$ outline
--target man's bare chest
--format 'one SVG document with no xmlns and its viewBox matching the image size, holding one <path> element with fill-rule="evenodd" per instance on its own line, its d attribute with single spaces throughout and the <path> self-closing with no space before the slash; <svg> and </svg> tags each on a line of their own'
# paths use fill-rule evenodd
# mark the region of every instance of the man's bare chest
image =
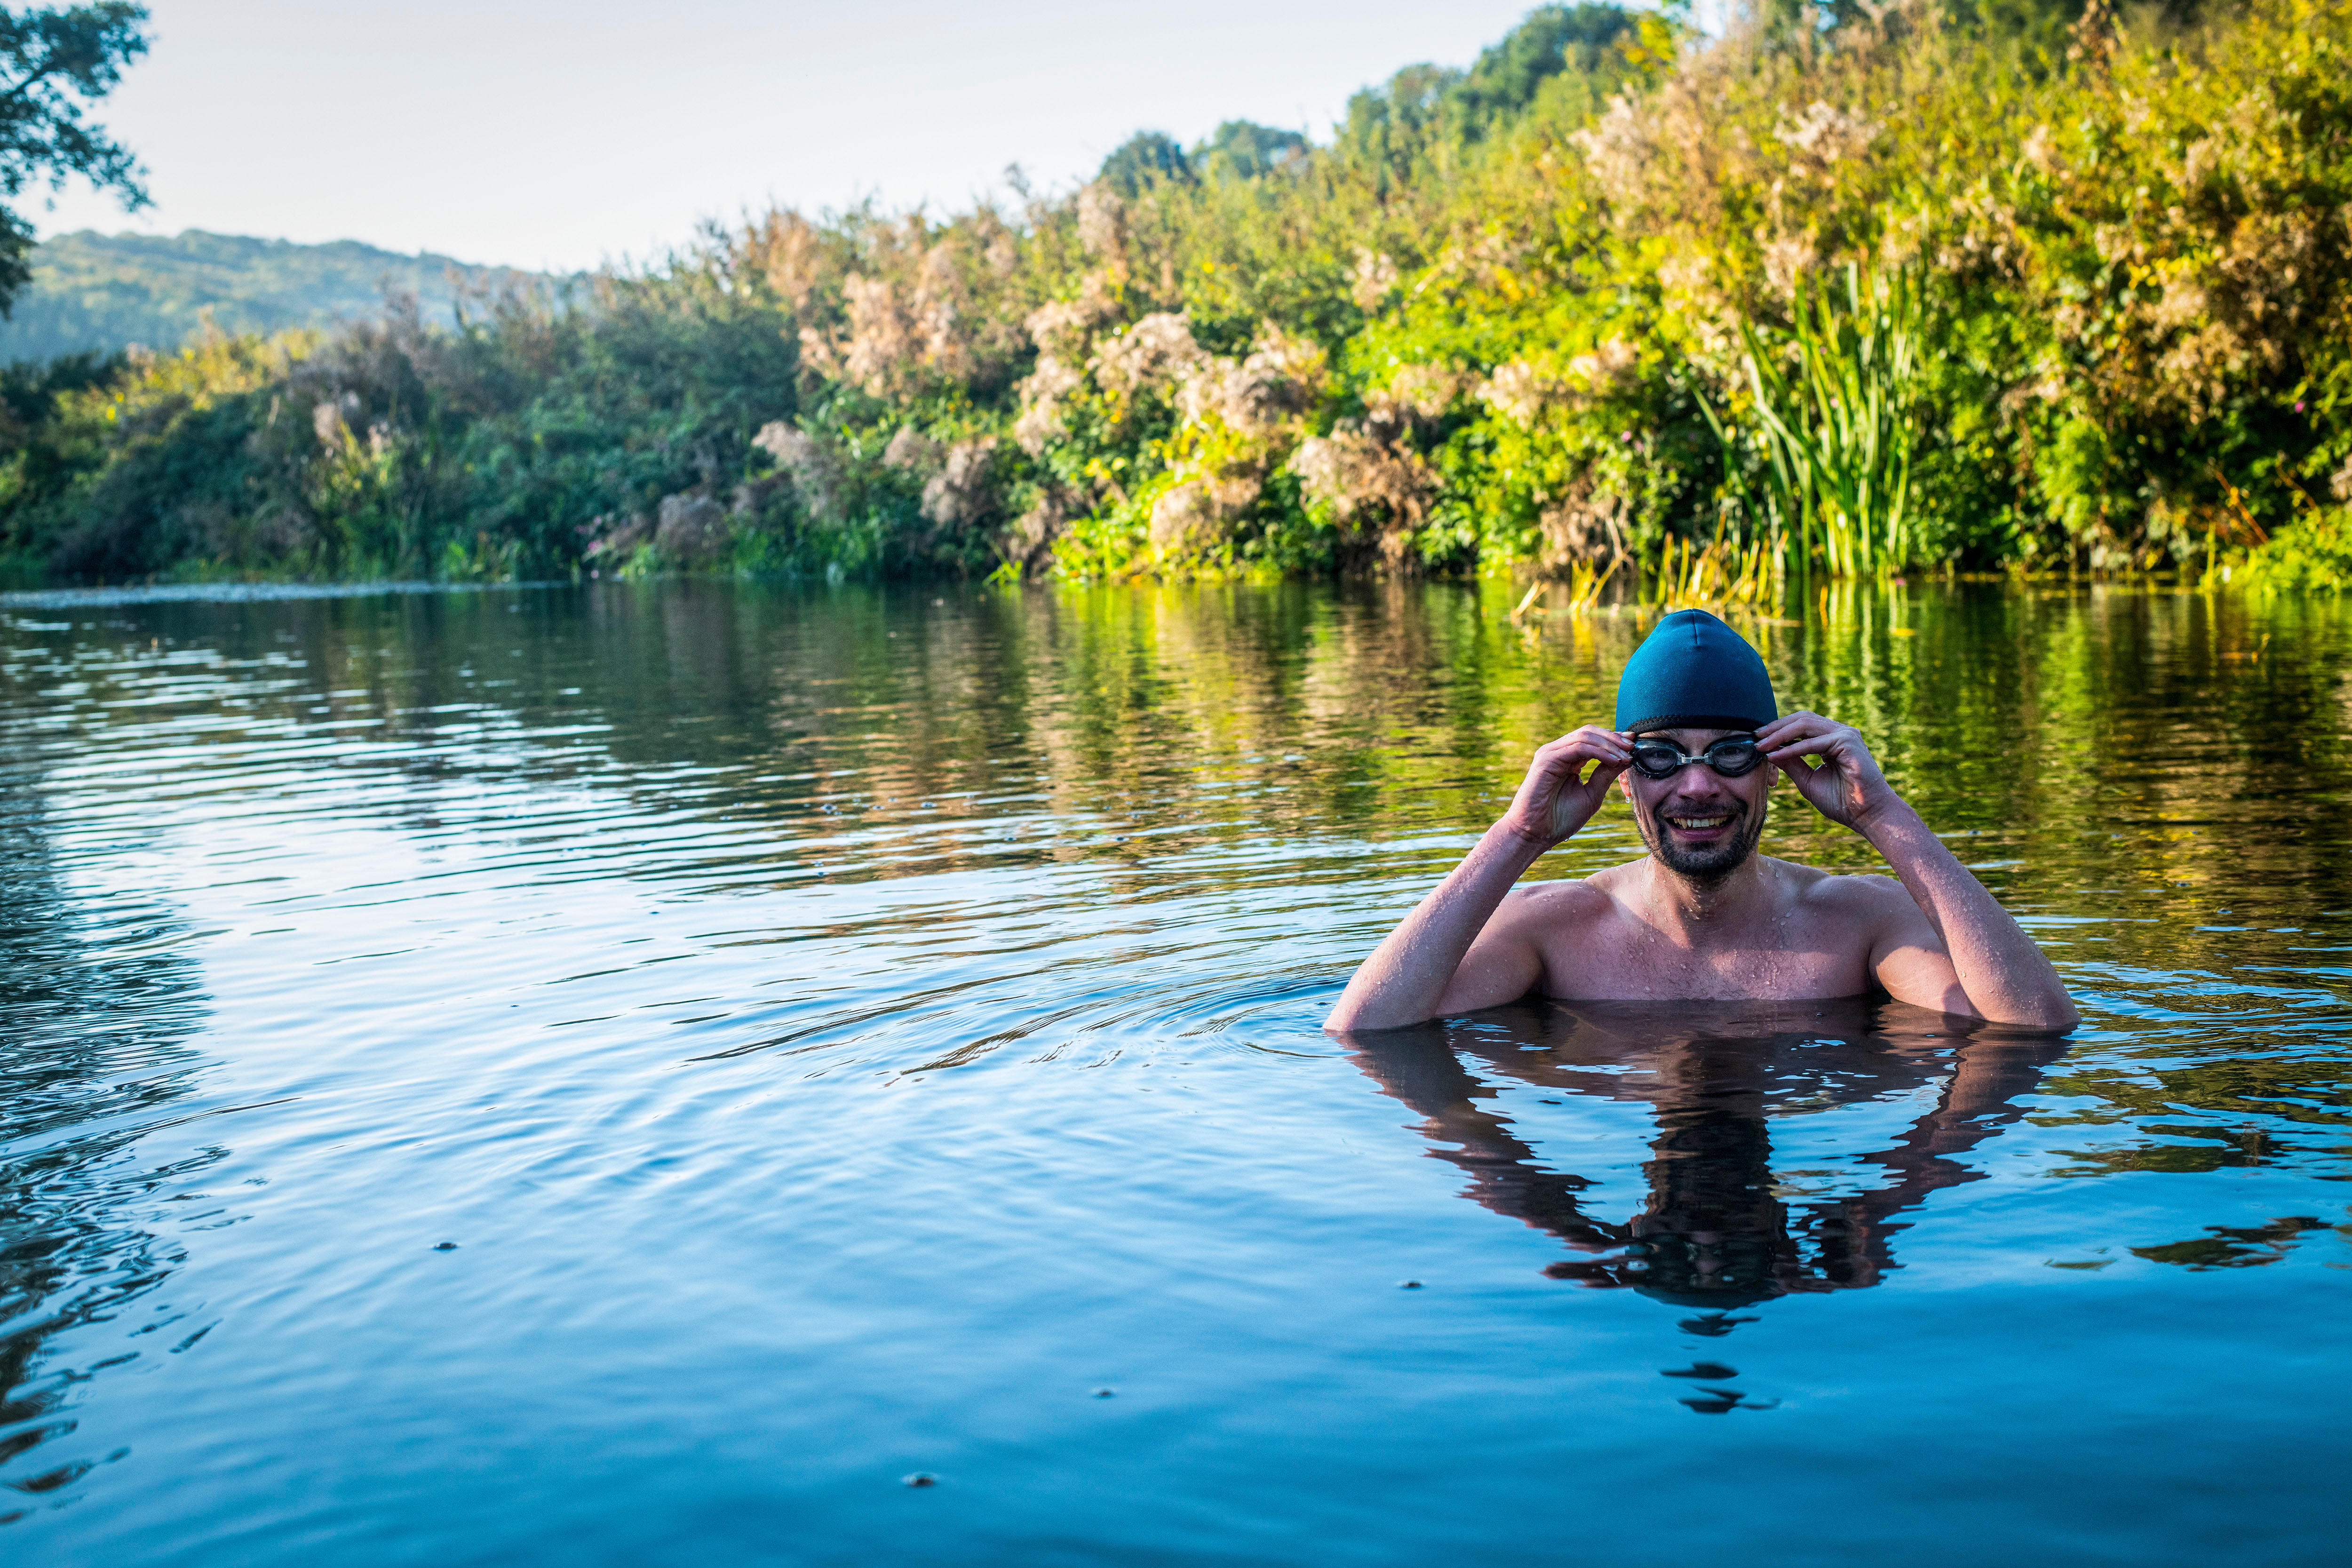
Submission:
<svg viewBox="0 0 2352 1568">
<path fill-rule="evenodd" d="M 1622 920 L 1551 934 L 1541 942 L 1543 994 L 1561 999 L 1674 1000 L 1802 999 L 1862 994 L 1874 987 L 1865 932 L 1783 925 L 1715 938 L 1685 939 Z"/>
</svg>

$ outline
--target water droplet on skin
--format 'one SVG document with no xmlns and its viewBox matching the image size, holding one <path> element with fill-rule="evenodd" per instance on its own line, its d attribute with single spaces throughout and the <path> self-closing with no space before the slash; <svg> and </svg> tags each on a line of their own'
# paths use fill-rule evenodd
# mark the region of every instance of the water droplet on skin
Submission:
<svg viewBox="0 0 2352 1568">
<path fill-rule="evenodd" d="M 910 1488 L 927 1488 L 936 1486 L 938 1481 L 936 1477 L 927 1472 L 913 1472 L 902 1478 L 902 1484 Z"/>
</svg>

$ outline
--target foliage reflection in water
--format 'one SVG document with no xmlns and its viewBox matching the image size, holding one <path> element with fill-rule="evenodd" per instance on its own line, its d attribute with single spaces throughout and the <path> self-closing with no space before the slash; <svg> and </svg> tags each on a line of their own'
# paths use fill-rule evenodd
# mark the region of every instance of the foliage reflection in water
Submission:
<svg viewBox="0 0 2352 1568">
<path fill-rule="evenodd" d="M 1534 745 L 1599 714 L 1643 624 L 1632 614 L 1514 625 L 1506 585 L 820 594 L 678 583 L 311 598 L 43 595 L 0 602 L 6 923 L 0 1174 L 0 1516 L 42 1560 L 394 1561 L 1307 1560 L 1547 1556 L 1566 1508 L 1596 1553 L 1646 1551 L 1636 1496 L 1683 1498 L 1688 1544 L 1770 1561 L 2320 1560 L 2332 1547 L 2352 1247 L 2347 1245 L 2352 629 L 2336 605 L 2059 588 L 1825 592 L 1801 622 L 1751 621 L 1785 699 L 1858 723 L 1900 786 L 2058 959 L 2090 1022 L 2060 1042 L 1858 1001 L 1769 1009 L 1519 1006 L 1337 1042 L 1316 1025 L 1349 967 L 1499 810 Z M 1871 856 L 1780 792 L 1767 851 L 1859 870 Z M 1575 875 L 1639 850 L 1614 805 L 1538 874 Z"/>
</svg>

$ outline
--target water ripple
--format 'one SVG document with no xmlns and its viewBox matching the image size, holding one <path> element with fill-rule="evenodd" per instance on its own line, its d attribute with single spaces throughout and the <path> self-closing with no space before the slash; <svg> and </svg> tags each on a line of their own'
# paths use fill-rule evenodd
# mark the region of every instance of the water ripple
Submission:
<svg viewBox="0 0 2352 1568">
<path fill-rule="evenodd" d="M 1916 592 L 1900 646 L 1851 604 L 1759 634 L 1785 699 L 1863 723 L 1897 783 L 2054 953 L 2090 1017 L 2069 1044 L 2013 1040 L 1899 1009 L 1514 1009 L 1345 1044 L 1316 1027 L 1345 973 L 1492 820 L 1533 745 L 1603 711 L 1637 619 L 1514 627 L 1501 585 L 906 595 L 677 584 L 0 595 L 0 1526 L 55 1561 L 824 1561 L 1528 1560 L 1555 1550 L 1563 1504 L 1598 1556 L 1655 1554 L 1632 1497 L 1675 1497 L 1683 1548 L 1800 1563 L 1815 1519 L 1928 1563 L 1976 1561 L 1985 1519 L 1938 1500 L 1998 1496 L 2019 1541 L 2095 1541 L 2116 1556 L 2319 1561 L 2336 1483 L 2322 1412 L 2343 1384 L 2352 1080 L 2347 626 L 2336 608 L 2119 593 Z M 1774 852 L 1868 870 L 1868 847 L 1780 805 Z M 1573 876 L 1640 852 L 1612 810 L 1540 873 Z M 2261 614 L 2265 660 L 2225 660 Z"/>
</svg>

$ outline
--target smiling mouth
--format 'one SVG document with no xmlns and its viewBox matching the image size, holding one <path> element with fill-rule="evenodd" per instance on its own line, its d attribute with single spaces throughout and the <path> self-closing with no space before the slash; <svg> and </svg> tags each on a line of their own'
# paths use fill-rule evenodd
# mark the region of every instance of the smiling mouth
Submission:
<svg viewBox="0 0 2352 1568">
<path fill-rule="evenodd" d="M 1670 826 L 1687 831 L 1704 831 L 1725 826 L 1729 822 L 1730 816 L 1727 814 L 1711 816 L 1669 816 L 1663 818 Z"/>
</svg>

